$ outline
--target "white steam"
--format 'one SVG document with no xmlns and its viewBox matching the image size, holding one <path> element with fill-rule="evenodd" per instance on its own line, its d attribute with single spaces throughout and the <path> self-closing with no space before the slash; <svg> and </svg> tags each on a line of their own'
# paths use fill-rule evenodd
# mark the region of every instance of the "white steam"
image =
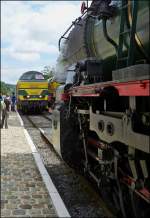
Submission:
<svg viewBox="0 0 150 218">
<path fill-rule="evenodd" d="M 65 40 L 61 45 L 59 57 L 57 58 L 56 69 L 54 76 L 54 78 L 57 82 L 64 83 L 65 83 L 67 75 L 67 69 L 69 66 L 69 64 L 68 64 L 66 60 L 65 62 L 64 55 L 66 53 L 67 47 L 67 43 Z"/>
</svg>

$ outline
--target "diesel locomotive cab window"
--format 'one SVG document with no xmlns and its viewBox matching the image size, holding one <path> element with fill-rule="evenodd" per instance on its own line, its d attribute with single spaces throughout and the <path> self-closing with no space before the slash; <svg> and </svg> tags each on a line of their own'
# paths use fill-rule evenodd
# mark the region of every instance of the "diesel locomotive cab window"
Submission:
<svg viewBox="0 0 150 218">
<path fill-rule="evenodd" d="M 45 80 L 44 76 L 40 73 L 34 73 L 36 72 L 30 73 L 32 72 L 25 74 L 23 74 L 20 79 L 21 80 Z"/>
<path fill-rule="evenodd" d="M 20 80 L 31 80 L 32 79 L 32 75 L 30 74 L 25 74 L 21 76 Z"/>
<path fill-rule="evenodd" d="M 43 80 L 44 78 L 45 77 L 41 74 L 35 74 L 35 79 L 39 80 Z"/>
</svg>

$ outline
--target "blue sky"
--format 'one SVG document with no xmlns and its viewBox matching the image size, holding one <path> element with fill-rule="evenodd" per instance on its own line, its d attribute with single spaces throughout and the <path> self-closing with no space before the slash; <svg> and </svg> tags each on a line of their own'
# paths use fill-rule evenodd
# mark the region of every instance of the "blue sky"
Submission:
<svg viewBox="0 0 150 218">
<path fill-rule="evenodd" d="M 14 84 L 16 83 L 21 74 L 29 70 L 43 70 L 44 66 L 50 66 L 55 67 L 56 61 L 59 54 L 58 49 L 58 42 L 59 38 L 65 31 L 71 23 L 74 20 L 81 15 L 80 12 L 81 1 L 2 1 L 1 4 L 1 67 L 1 77 L 2 81 L 9 83 Z"/>
</svg>

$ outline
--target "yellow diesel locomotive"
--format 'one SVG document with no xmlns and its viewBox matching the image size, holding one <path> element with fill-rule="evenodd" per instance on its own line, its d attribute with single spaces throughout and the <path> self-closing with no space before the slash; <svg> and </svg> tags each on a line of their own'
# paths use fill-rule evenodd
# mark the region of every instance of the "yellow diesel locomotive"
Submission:
<svg viewBox="0 0 150 218">
<path fill-rule="evenodd" d="M 46 109 L 48 105 L 48 81 L 46 80 L 41 72 L 33 71 L 28 71 L 21 76 L 17 83 L 16 89 L 17 101 L 17 108 L 23 112 L 34 111 L 32 112 L 38 111 L 42 111 Z"/>
<path fill-rule="evenodd" d="M 56 89 L 62 84 L 56 81 L 52 78 L 50 80 L 49 78 L 48 85 L 48 92 L 49 90 L 48 102 L 49 112 L 51 112 L 51 111 L 54 107 L 54 105 L 56 102 L 55 103 L 56 99 Z"/>
<path fill-rule="evenodd" d="M 48 82 L 49 97 L 49 102 L 53 97 L 55 100 L 56 95 L 56 91 L 57 87 L 59 87 L 61 84 L 58 82 L 52 79 L 51 78 Z"/>
</svg>

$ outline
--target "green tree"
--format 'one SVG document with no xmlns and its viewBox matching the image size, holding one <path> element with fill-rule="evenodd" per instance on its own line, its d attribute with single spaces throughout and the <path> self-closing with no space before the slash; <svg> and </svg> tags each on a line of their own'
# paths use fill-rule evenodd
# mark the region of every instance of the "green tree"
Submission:
<svg viewBox="0 0 150 218">
<path fill-rule="evenodd" d="M 0 92 L 5 95 L 7 94 L 10 95 L 13 93 L 11 92 L 15 92 L 15 85 L 9 84 L 6 83 L 1 81 L 0 84 Z"/>
<path fill-rule="evenodd" d="M 45 79 L 49 79 L 53 77 L 55 72 L 55 68 L 54 67 L 46 66 L 45 66 L 42 72 L 44 76 Z"/>
</svg>

